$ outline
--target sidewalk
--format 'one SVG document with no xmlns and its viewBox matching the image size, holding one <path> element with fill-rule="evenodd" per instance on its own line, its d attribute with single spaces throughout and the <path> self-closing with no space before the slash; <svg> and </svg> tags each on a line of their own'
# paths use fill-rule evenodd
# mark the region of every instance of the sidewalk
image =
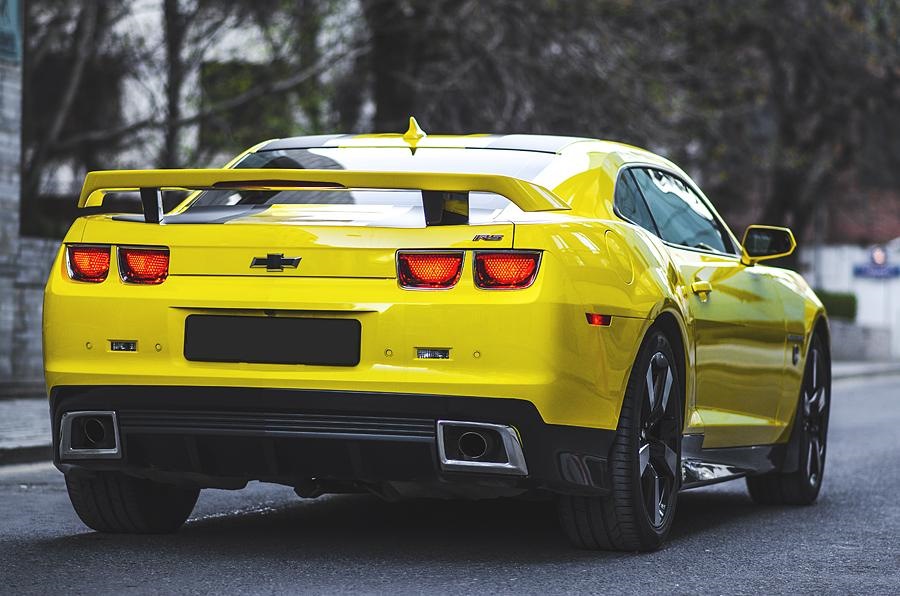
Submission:
<svg viewBox="0 0 900 596">
<path fill-rule="evenodd" d="M 894 374 L 900 374 L 900 362 L 866 362 L 841 361 L 832 363 L 832 377 L 834 380 L 859 377 L 872 376 L 878 376 Z"/>
<path fill-rule="evenodd" d="M 21 398 L 5 399 L 0 396 L 0 465 L 46 460 L 51 458 L 50 440 L 51 434 L 48 404 L 46 398 Z"/>
<path fill-rule="evenodd" d="M 4 387 L 0 387 L 0 465 L 46 460 L 51 458 L 50 438 L 51 434 L 47 400 L 43 397 L 22 397 L 23 391 L 19 388 L 13 392 L 3 392 Z M 900 362 L 835 362 L 832 366 L 832 375 L 835 380 L 861 377 L 900 374 Z"/>
</svg>

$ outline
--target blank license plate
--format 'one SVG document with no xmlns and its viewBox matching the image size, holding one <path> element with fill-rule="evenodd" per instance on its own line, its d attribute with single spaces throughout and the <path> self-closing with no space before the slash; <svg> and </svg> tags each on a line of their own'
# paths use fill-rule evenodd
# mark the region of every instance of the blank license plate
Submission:
<svg viewBox="0 0 900 596">
<path fill-rule="evenodd" d="M 360 361 L 361 323 L 354 319 L 297 318 L 190 315 L 186 318 L 185 329 L 184 356 L 190 361 L 356 366 Z"/>
</svg>

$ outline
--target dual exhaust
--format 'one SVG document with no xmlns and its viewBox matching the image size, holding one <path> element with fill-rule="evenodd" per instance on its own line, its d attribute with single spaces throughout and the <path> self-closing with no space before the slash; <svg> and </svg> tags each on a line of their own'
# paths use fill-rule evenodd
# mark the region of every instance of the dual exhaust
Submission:
<svg viewBox="0 0 900 596">
<path fill-rule="evenodd" d="M 438 420 L 437 425 L 438 452 L 442 469 L 446 471 L 492 473 L 514 475 L 527 475 L 527 467 L 518 434 L 512 426 L 475 422 Z"/>
<path fill-rule="evenodd" d="M 60 460 L 83 459 L 121 459 L 121 447 L 117 420 L 115 411 L 77 411 L 64 413 L 61 418 L 60 425 Z"/>
<path fill-rule="evenodd" d="M 437 425 L 437 445 L 441 468 L 450 472 L 477 472 L 525 476 L 528 472 L 520 439 L 515 429 L 510 426 L 476 422 L 438 420 Z M 60 425 L 60 459 L 121 459 L 122 452 L 117 419 L 115 411 L 76 411 L 62 414 Z"/>
</svg>

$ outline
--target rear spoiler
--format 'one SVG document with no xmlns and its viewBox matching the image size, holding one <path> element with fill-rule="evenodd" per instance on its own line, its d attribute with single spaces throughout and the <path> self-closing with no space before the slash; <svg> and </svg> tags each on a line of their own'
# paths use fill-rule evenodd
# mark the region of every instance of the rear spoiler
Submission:
<svg viewBox="0 0 900 596">
<path fill-rule="evenodd" d="M 507 176 L 484 174 L 402 172 L 376 172 L 337 170 L 287 169 L 171 169 L 167 170 L 121 170 L 88 172 L 78 203 L 78 208 L 99 207 L 106 192 L 140 191 L 145 222 L 160 223 L 164 220 L 160 190 L 278 190 L 302 188 L 395 189 L 421 190 L 428 225 L 455 224 L 468 222 L 468 193 L 473 191 L 490 192 L 503 196 L 526 212 L 569 210 L 568 205 L 544 187 L 527 181 Z"/>
</svg>

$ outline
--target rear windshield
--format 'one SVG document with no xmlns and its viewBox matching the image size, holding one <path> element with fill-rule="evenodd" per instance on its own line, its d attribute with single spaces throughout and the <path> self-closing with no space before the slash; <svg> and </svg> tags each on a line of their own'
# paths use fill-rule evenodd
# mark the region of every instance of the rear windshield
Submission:
<svg viewBox="0 0 900 596">
<path fill-rule="evenodd" d="M 418 149 L 414 152 L 407 148 L 324 148 L 265 151 L 248 154 L 234 168 L 331 169 L 373 171 L 490 174 L 503 175 L 531 181 L 555 159 L 555 154 L 513 150 L 426 148 Z"/>
</svg>

